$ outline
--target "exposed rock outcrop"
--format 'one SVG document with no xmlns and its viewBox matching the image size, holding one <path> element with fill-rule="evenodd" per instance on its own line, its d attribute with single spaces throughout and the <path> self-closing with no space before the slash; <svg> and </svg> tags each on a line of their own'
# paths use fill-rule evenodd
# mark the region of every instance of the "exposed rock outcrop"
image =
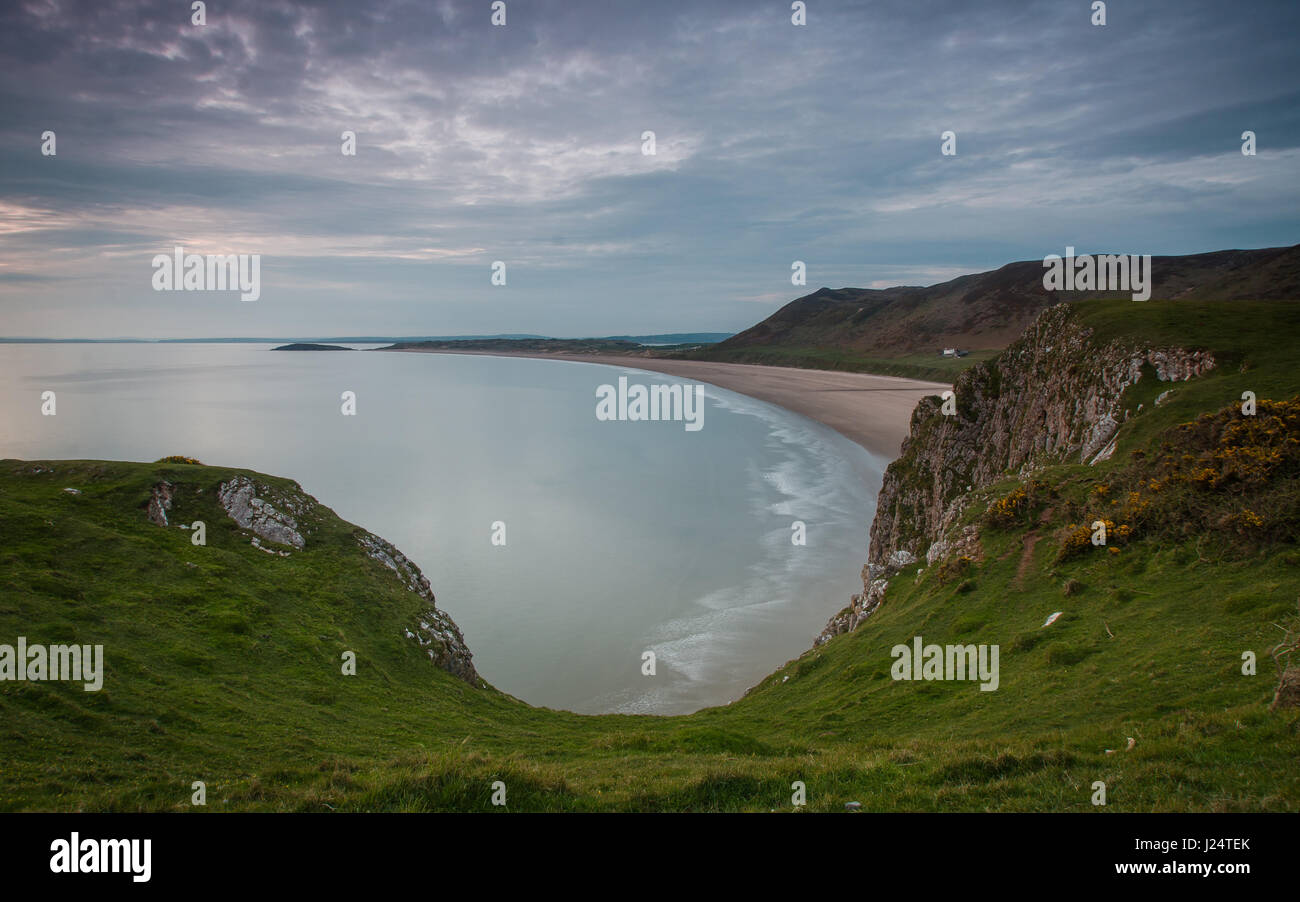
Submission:
<svg viewBox="0 0 1300 902">
<path fill-rule="evenodd" d="M 435 597 L 429 582 L 416 565 L 389 542 L 369 532 L 362 531 L 357 534 L 358 544 L 368 557 L 381 563 L 397 575 L 408 590 L 414 592 L 428 605 L 406 632 L 407 638 L 416 640 L 436 665 L 475 686 L 482 682 L 472 664 L 472 656 L 457 625 L 446 613 L 436 608 Z M 219 486 L 218 496 L 224 509 L 240 526 L 256 533 L 253 545 L 264 551 L 273 551 L 263 546 L 259 539 L 302 549 L 306 543 L 299 529 L 299 520 L 310 512 L 316 502 L 304 493 L 278 492 L 267 486 L 258 486 L 245 476 L 237 476 Z"/>
<path fill-rule="evenodd" d="M 815 646 L 819 646 L 835 636 L 853 630 L 880 605 L 889 583 L 889 579 L 871 577 L 869 567 L 864 567 L 863 574 L 865 593 L 852 596 L 850 605 L 831 618 L 824 630 L 816 639 Z"/>
<path fill-rule="evenodd" d="M 298 498 L 284 492 L 274 500 L 287 510 L 281 510 L 269 501 L 258 496 L 259 488 L 247 477 L 239 475 L 221 484 L 218 490 L 218 497 L 224 510 L 242 528 L 248 529 L 261 539 L 290 546 L 300 550 L 305 547 L 305 540 L 298 530 L 298 523 L 293 514 L 300 516 L 309 510 L 313 503 L 304 495 Z M 264 485 L 260 490 L 264 496 L 270 494 L 272 490 Z"/>
<path fill-rule="evenodd" d="M 295 484 L 288 488 L 279 488 L 240 474 L 230 478 L 218 485 L 217 498 L 222 508 L 240 527 L 253 533 L 250 543 L 252 547 L 274 557 L 286 557 L 307 547 L 307 536 L 313 535 L 329 512 Z M 434 664 L 476 687 L 484 685 L 472 664 L 472 656 L 458 627 L 449 615 L 437 608 L 430 583 L 417 566 L 389 542 L 369 532 L 359 530 L 353 535 L 364 554 L 392 571 L 406 589 L 417 594 L 424 603 L 418 615 L 405 631 L 405 637 L 417 642 Z M 173 502 L 181 488 L 168 482 L 159 482 L 153 486 L 148 500 L 142 503 L 149 520 L 159 526 L 168 526 Z"/>
<path fill-rule="evenodd" d="M 440 667 L 475 686 L 479 685 L 480 679 L 472 664 L 472 656 L 458 627 L 448 615 L 435 607 L 435 597 L 428 580 L 414 564 L 392 545 L 378 536 L 363 531 L 357 534 L 357 541 L 367 556 L 383 564 L 397 574 L 409 591 L 416 592 L 429 606 L 417 619 L 418 625 L 407 629 L 406 636 L 425 648 L 430 659 Z"/>
<path fill-rule="evenodd" d="M 932 566 L 950 557 L 965 557 L 974 562 L 983 560 L 983 551 L 977 524 L 967 524 L 957 531 L 951 533 L 944 531 L 943 536 L 933 543 L 927 552 L 927 564 Z"/>
<path fill-rule="evenodd" d="M 161 482 L 153 486 L 150 497 L 146 504 L 146 513 L 150 521 L 159 526 L 165 527 L 169 525 L 168 514 L 171 510 L 174 488 L 172 484 L 167 482 Z"/>
<path fill-rule="evenodd" d="M 1071 306 L 1062 303 L 1043 312 L 1018 340 L 997 357 L 963 372 L 954 385 L 956 415 L 943 415 L 940 397 L 923 398 L 913 412 L 910 432 L 899 457 L 886 469 L 871 532 L 863 595 L 830 620 L 817 643 L 852 629 L 880 605 L 872 588 L 924 554 L 931 567 L 955 552 L 978 559 L 978 531 L 967 524 L 959 536 L 952 533 L 971 494 L 1010 474 L 1024 476 L 1045 465 L 1072 459 L 1084 463 L 1105 459 L 1114 453 L 1118 430 L 1130 415 L 1122 407 L 1123 393 L 1147 373 L 1162 381 L 1182 381 L 1212 370 L 1216 362 L 1209 352 L 1166 347 L 1142 347 L 1125 338 L 1099 344 Z"/>
</svg>

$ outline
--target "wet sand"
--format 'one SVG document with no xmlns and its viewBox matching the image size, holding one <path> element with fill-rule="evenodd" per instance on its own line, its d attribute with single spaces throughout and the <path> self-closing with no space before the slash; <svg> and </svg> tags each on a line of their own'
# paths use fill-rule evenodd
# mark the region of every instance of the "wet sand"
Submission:
<svg viewBox="0 0 1300 902">
<path fill-rule="evenodd" d="M 414 353 L 441 353 L 525 357 L 602 364 L 664 373 L 690 380 L 704 382 L 781 406 L 828 426 L 870 451 L 891 461 L 898 456 L 902 441 L 908 435 L 911 413 L 920 397 L 938 394 L 952 386 L 947 384 L 885 376 L 796 368 L 613 355 L 577 355 L 501 352 L 480 352 L 404 349 Z"/>
</svg>

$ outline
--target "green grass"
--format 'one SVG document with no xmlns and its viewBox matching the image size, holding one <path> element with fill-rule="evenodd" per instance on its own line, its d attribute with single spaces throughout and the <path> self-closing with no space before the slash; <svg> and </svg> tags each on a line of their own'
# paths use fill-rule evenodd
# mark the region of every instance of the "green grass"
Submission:
<svg viewBox="0 0 1300 902">
<path fill-rule="evenodd" d="M 879 811 L 1294 811 L 1300 808 L 1300 717 L 1294 709 L 1268 712 L 1276 679 L 1268 654 L 1300 597 L 1300 554 L 1293 539 L 1251 543 L 1151 526 L 1113 554 L 1097 548 L 1058 564 L 1056 534 L 1070 516 L 1086 510 L 1095 484 L 1127 478 L 1134 450 L 1152 448 L 1180 423 L 1222 408 L 1249 387 L 1263 398 L 1300 394 L 1289 309 L 1210 311 L 1192 325 L 1156 303 L 1078 306 L 1098 327 L 1214 348 L 1226 363 L 1206 377 L 1177 385 L 1167 405 L 1152 406 L 1158 387 L 1141 380 L 1125 401 L 1133 410 L 1114 459 L 1096 467 L 1061 465 L 1034 474 L 1049 489 L 1022 522 L 983 529 L 984 559 L 945 579 L 938 568 L 894 576 L 882 607 L 860 627 L 776 669 L 742 700 L 684 717 L 586 716 L 535 708 L 488 687 L 475 688 L 437 669 L 403 633 L 422 603 L 356 547 L 352 527 L 321 507 L 305 521 L 307 548 L 283 558 L 258 551 L 216 505 L 215 486 L 238 470 L 180 463 L 54 462 L 0 462 L 0 640 L 104 644 L 108 676 L 98 694 L 68 683 L 0 683 L 0 810 L 491 810 L 491 783 L 506 783 L 509 811 L 791 811 L 792 781 L 806 782 L 809 811 L 836 811 L 850 800 Z M 920 634 L 926 642 L 1000 645 L 1000 688 L 982 693 L 974 682 L 906 682 L 890 679 L 891 648 Z M 187 532 L 149 524 L 140 506 L 163 478 L 181 488 L 171 522 L 206 521 L 208 545 L 195 548 Z M 981 494 L 989 503 L 1021 483 L 1010 476 Z M 207 783 L 207 808 L 189 806 L 194 780 Z M 357 676 L 341 675 L 340 654 L 356 651 Z M 1105 810 L 1089 802 L 1097 779 L 1108 785 Z M 1259 657 L 1257 676 L 1240 673 L 1245 650 Z M 288 492 L 288 480 L 257 477 Z M 1025 535 L 1040 537 L 1026 556 Z M 983 523 L 978 504 L 965 517 Z"/>
<path fill-rule="evenodd" d="M 1018 536 L 996 539 L 969 592 L 930 578 L 898 580 L 884 607 L 862 627 L 781 668 L 740 702 L 687 717 L 580 716 L 530 707 L 490 689 L 476 689 L 432 667 L 400 630 L 418 610 L 417 600 L 349 546 L 348 526 L 327 516 L 300 554 L 275 559 L 248 546 L 210 510 L 176 511 L 175 522 L 200 512 L 209 518 L 209 547 L 196 549 L 182 530 L 156 528 L 135 508 L 157 477 L 210 486 L 232 470 L 120 463 L 54 462 L 55 474 L 18 475 L 27 465 L 4 463 L 0 511 L 6 537 L 0 636 L 103 643 L 109 668 L 104 690 L 93 694 L 67 684 L 6 683 L 0 693 L 3 809 L 187 809 L 191 780 L 207 782 L 210 809 L 489 809 L 490 783 L 506 781 L 512 810 L 788 810 L 791 781 L 807 782 L 811 810 L 835 810 L 851 799 L 877 810 L 1086 809 L 1093 779 L 1108 781 L 1111 809 L 1293 809 L 1300 800 L 1295 717 L 1266 713 L 1272 683 L 1265 653 L 1276 621 L 1294 602 L 1300 569 L 1283 553 L 1195 567 L 1194 551 L 1181 545 L 1089 561 L 1053 573 L 1044 545 L 1021 591 L 1007 592 L 1018 565 Z M 890 646 L 918 634 L 934 642 L 1002 643 L 1002 688 L 989 694 L 968 683 L 902 683 L 889 680 Z M 1235 675 L 1246 648 L 1262 657 L 1260 677 Z M 1037 642 L 1024 642 L 1054 609 L 1068 612 Z M 338 657 L 345 648 L 358 652 L 358 675 L 342 677 Z M 1066 574 L 1086 586 L 1078 597 L 1061 597 Z M 1140 739 L 1135 751 L 1105 755 L 1129 736 Z M 83 488 L 81 497 L 61 493 L 67 483 Z"/>
<path fill-rule="evenodd" d="M 961 372 L 977 363 L 993 358 L 999 350 L 976 350 L 961 358 L 946 358 L 930 353 L 907 354 L 894 357 L 873 357 L 833 348 L 771 346 L 730 349 L 711 348 L 674 355 L 682 359 L 690 359 L 857 372 L 949 383 Z"/>
</svg>

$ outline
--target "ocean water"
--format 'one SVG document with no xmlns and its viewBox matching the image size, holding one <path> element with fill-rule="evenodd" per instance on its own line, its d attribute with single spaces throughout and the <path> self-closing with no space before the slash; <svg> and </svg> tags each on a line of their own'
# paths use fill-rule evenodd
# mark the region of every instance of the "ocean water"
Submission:
<svg viewBox="0 0 1300 902">
<path fill-rule="evenodd" d="M 609 422 L 596 419 L 596 389 L 602 384 L 684 382 L 662 374 L 575 362 L 395 352 L 270 352 L 270 345 L 228 344 L 0 344 L 0 458 L 153 460 L 173 453 L 289 477 L 344 518 L 390 540 L 425 571 L 441 606 L 459 623 L 484 679 L 531 704 L 588 713 L 619 712 L 674 714 L 729 703 L 777 667 L 808 649 L 827 619 L 861 589 L 859 578 L 884 462 L 818 422 L 742 395 L 707 385 L 702 430 L 687 431 L 682 422 Z M 41 393 L 57 393 L 57 416 L 41 416 Z M 356 416 L 340 414 L 342 392 L 356 392 Z M 793 521 L 806 523 L 806 546 L 791 543 Z M 491 544 L 494 521 L 505 523 L 505 545 Z M 656 675 L 642 675 L 645 651 L 656 654 Z"/>
</svg>

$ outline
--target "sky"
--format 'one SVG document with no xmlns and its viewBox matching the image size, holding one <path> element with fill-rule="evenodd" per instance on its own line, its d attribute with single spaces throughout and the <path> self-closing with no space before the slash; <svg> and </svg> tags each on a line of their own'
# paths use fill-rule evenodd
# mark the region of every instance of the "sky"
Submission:
<svg viewBox="0 0 1300 902">
<path fill-rule="evenodd" d="M 563 336 L 741 330 L 817 287 L 923 285 L 1075 248 L 1080 252 L 1177 254 L 1300 243 L 1300 2 L 1113 0 L 1103 25 L 1093 25 L 1092 0 L 869 0 L 806 0 L 806 25 L 793 24 L 791 2 L 505 0 L 505 25 L 493 25 L 491 0 L 420 2 L 210 0 L 199 25 L 189 0 L 6 0 L 0 6 L 0 337 L 129 337 L 536 334 Z M 235 291 L 154 291 L 154 258 L 180 245 L 193 254 L 260 254 L 260 298 L 243 302 Z M 793 262 L 806 264 L 807 286 L 791 284 Z M 1256 155 L 1241 153 L 1245 130 L 1256 132 Z M 942 132 L 955 132 L 955 154 L 942 154 Z M 505 285 L 492 285 L 493 262 L 504 263 Z M 355 133 L 355 155 L 344 154 L 343 132 Z"/>
</svg>

